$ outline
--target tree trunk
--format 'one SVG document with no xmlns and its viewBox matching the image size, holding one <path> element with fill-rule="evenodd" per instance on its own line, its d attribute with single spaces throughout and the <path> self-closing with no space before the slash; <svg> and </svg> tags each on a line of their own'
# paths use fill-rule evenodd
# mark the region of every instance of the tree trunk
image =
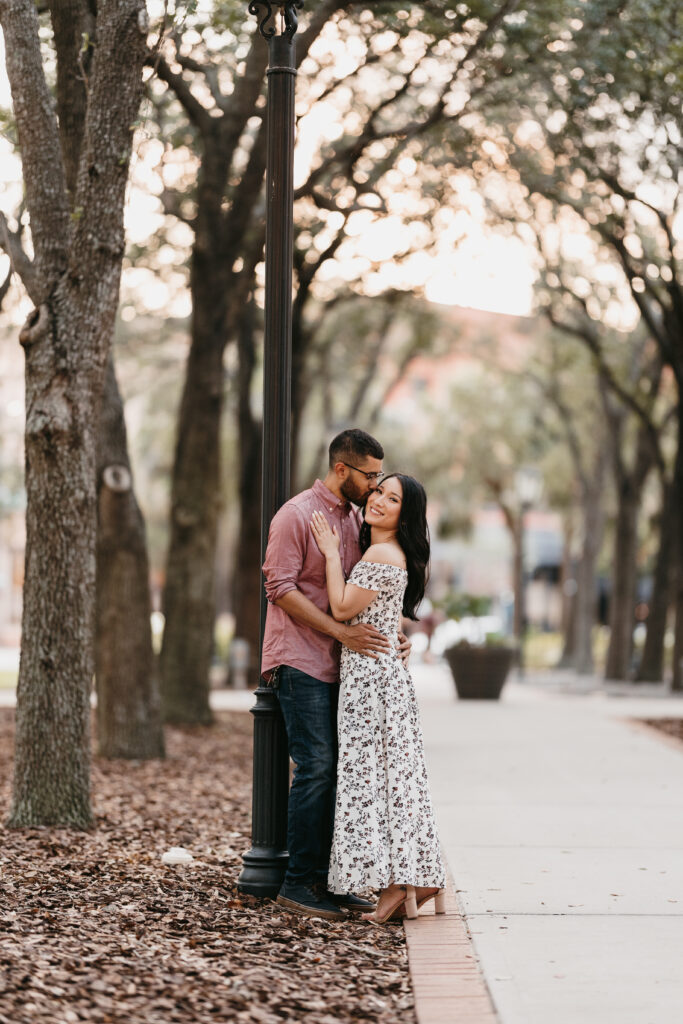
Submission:
<svg viewBox="0 0 683 1024">
<path fill-rule="evenodd" d="M 98 4 L 97 43 L 90 76 L 88 106 L 74 208 L 79 215 L 72 219 L 56 121 L 42 65 L 37 14 L 33 0 L 0 1 L 0 9 L 30 217 L 34 256 L 28 288 L 35 307 L 19 336 L 26 354 L 26 554 L 13 799 L 9 824 L 15 827 L 53 824 L 83 828 L 92 825 L 89 790 L 89 700 L 94 670 L 93 629 L 95 613 L 96 514 L 96 437 L 105 368 L 117 304 L 123 246 L 123 211 L 131 145 L 131 130 L 141 99 L 147 22 L 143 0 L 103 0 Z"/>
<path fill-rule="evenodd" d="M 71 312 L 58 296 L 43 309 L 56 334 L 46 333 L 26 347 L 26 407 L 28 411 L 25 436 L 27 493 L 25 573 L 21 656 L 17 695 L 16 746 L 13 802 L 9 823 L 11 827 L 57 824 L 87 829 L 92 823 L 89 788 L 90 750 L 90 691 L 93 673 L 92 619 L 95 599 L 95 432 L 83 427 L 95 418 L 99 399 L 92 373 L 81 373 L 72 362 L 62 379 L 54 377 L 52 351 L 60 339 L 65 350 L 74 336 Z"/>
<path fill-rule="evenodd" d="M 300 462 L 301 450 L 300 439 L 303 414 L 310 390 L 307 385 L 306 360 L 310 346 L 310 333 L 306 330 L 303 320 L 303 299 L 298 292 L 293 303 L 292 320 L 291 404 L 291 436 L 290 473 L 294 494 L 299 490 Z"/>
<path fill-rule="evenodd" d="M 165 621 L 160 662 L 162 708 L 166 722 L 209 724 L 213 718 L 209 704 L 209 675 L 214 639 L 215 599 L 215 566 L 220 500 L 220 432 L 223 392 L 223 355 L 262 252 L 263 228 L 250 225 L 251 214 L 261 192 L 266 158 L 266 129 L 260 129 L 229 211 L 224 211 L 224 197 L 234 151 L 261 89 L 266 51 L 257 38 L 249 51 L 244 76 L 239 80 L 225 117 L 213 117 L 193 99 L 184 82 L 162 61 L 158 70 L 174 89 L 200 134 L 202 153 L 197 192 L 190 280 L 192 300 L 192 338 L 178 422 L 172 486 L 170 536 L 163 600 Z M 244 264 L 242 271 L 233 269 L 238 256 Z"/>
<path fill-rule="evenodd" d="M 662 503 L 659 526 L 659 543 L 654 570 L 652 591 L 648 612 L 646 637 L 641 660 L 636 677 L 637 681 L 658 682 L 664 679 L 664 646 L 668 615 L 671 604 L 672 572 L 675 562 L 675 551 L 679 512 L 675 498 L 675 489 L 670 482 L 662 482 Z"/>
<path fill-rule="evenodd" d="M 254 418 L 251 407 L 250 394 L 256 359 L 254 339 L 255 319 L 255 307 L 252 299 L 245 308 L 238 331 L 239 370 L 238 379 L 238 434 L 240 477 L 240 515 L 233 584 L 233 606 L 235 610 L 235 636 L 248 640 L 250 657 L 249 682 L 254 685 L 258 680 L 260 663 L 260 613 L 262 594 L 261 561 L 261 486 L 262 424 Z"/>
<path fill-rule="evenodd" d="M 510 531 L 513 544 L 513 592 L 514 596 L 513 613 L 513 632 L 518 648 L 518 666 L 523 669 L 523 660 L 524 654 L 523 650 L 525 626 L 524 589 L 524 510 L 512 522 Z"/>
<path fill-rule="evenodd" d="M 259 629 L 261 602 L 261 517 L 259 513 L 261 500 L 261 435 L 260 424 L 255 424 L 252 436 L 241 455 L 242 471 L 248 482 L 240 489 L 243 500 L 240 510 L 240 527 L 233 583 L 234 634 L 249 641 L 249 685 L 257 683 L 260 659 L 259 642 Z"/>
<path fill-rule="evenodd" d="M 144 521 L 135 496 L 128 452 L 123 407 L 117 385 L 113 360 L 110 356 L 107 366 L 98 451 L 98 536 L 97 559 L 96 672 L 98 739 L 99 753 L 106 757 L 145 759 L 164 757 L 164 742 L 150 622 L 151 608 L 149 573 Z"/>
<path fill-rule="evenodd" d="M 609 612 L 610 637 L 605 666 L 605 679 L 630 680 L 632 673 L 634 617 L 637 591 L 638 523 L 643 487 L 654 462 L 654 455 L 649 428 L 641 423 L 638 429 L 635 456 L 632 467 L 627 467 L 622 451 L 623 419 L 620 414 L 611 416 L 608 409 L 607 420 L 617 426 L 612 435 L 614 473 L 618 499 L 613 558 Z M 658 361 L 652 389 L 656 392 L 661 374 L 661 367 Z"/>
<path fill-rule="evenodd" d="M 218 125 L 204 137 L 204 152 L 200 173 L 190 278 L 193 311 L 191 343 L 178 421 L 171 499 L 170 534 L 163 599 L 165 621 L 160 660 L 160 678 L 163 715 L 167 722 L 209 725 L 213 719 L 209 703 L 209 675 L 214 643 L 215 597 L 215 564 L 220 502 L 220 430 L 223 400 L 223 355 L 238 308 L 238 277 L 231 272 L 235 253 L 231 252 L 221 205 L 225 182 L 228 141 Z"/>
<path fill-rule="evenodd" d="M 637 587 L 637 529 L 640 500 L 640 491 L 636 489 L 630 475 L 626 475 L 620 489 L 616 521 L 609 614 L 610 637 L 605 666 L 605 678 L 619 680 L 630 679 L 633 648 L 634 613 Z"/>
<path fill-rule="evenodd" d="M 212 657 L 215 610 L 215 576 L 214 567 L 220 497 L 219 439 L 223 384 L 222 377 L 223 327 L 220 319 L 208 322 L 210 311 L 223 304 L 207 301 L 194 303 L 195 324 L 179 418 L 171 504 L 171 530 L 163 599 L 165 622 L 160 660 L 163 719 L 176 723 L 209 724 L 213 718 L 209 704 L 209 671 Z"/>
<path fill-rule="evenodd" d="M 683 383 L 679 375 L 678 384 L 679 389 L 678 416 L 678 443 L 676 456 L 674 486 L 677 511 L 676 574 L 675 589 L 675 633 L 673 657 L 673 667 L 672 690 L 677 691 L 683 690 L 683 516 L 680 511 L 683 500 Z"/>
<path fill-rule="evenodd" d="M 561 631 L 563 638 L 563 647 L 561 655 L 556 667 L 559 669 L 574 668 L 576 658 L 576 592 L 577 586 L 573 564 L 573 529 L 571 521 L 567 518 L 565 524 L 561 577 L 562 601 Z"/>
<path fill-rule="evenodd" d="M 260 661 L 259 632 L 262 585 L 261 576 L 261 558 L 260 513 L 261 491 L 261 423 L 251 422 L 249 436 L 240 433 L 240 471 L 242 480 L 240 488 L 240 517 L 233 584 L 233 606 L 235 610 L 235 636 L 248 640 L 250 657 L 249 682 L 254 685 L 257 681 Z"/>
<path fill-rule="evenodd" d="M 605 460 L 604 448 L 598 454 L 594 475 L 582 499 L 583 527 L 583 545 L 577 573 L 576 616 L 576 657 L 575 668 L 578 674 L 591 674 L 594 669 L 592 634 L 596 616 L 596 589 L 597 567 L 604 529 L 603 484 L 605 473 Z"/>
</svg>

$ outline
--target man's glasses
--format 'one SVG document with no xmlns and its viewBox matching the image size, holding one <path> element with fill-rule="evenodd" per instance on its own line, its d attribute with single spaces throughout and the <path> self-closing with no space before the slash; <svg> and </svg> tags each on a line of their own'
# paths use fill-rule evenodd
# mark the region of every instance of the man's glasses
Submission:
<svg viewBox="0 0 683 1024">
<path fill-rule="evenodd" d="M 360 473 L 365 476 L 369 483 L 375 482 L 377 484 L 383 479 L 384 475 L 382 472 L 375 472 L 369 473 L 360 469 L 359 468 L 347 463 L 342 460 L 342 464 Z"/>
</svg>

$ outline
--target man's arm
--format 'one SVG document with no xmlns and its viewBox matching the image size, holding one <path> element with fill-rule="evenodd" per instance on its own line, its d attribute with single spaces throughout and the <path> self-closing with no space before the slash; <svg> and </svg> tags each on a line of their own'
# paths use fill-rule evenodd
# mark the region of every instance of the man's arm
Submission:
<svg viewBox="0 0 683 1024">
<path fill-rule="evenodd" d="M 294 619 L 326 635 L 330 636 L 352 650 L 376 659 L 377 654 L 390 648 L 389 640 L 372 625 L 365 623 L 348 626 L 322 611 L 299 591 L 295 589 L 289 591 L 273 602 Z"/>
</svg>

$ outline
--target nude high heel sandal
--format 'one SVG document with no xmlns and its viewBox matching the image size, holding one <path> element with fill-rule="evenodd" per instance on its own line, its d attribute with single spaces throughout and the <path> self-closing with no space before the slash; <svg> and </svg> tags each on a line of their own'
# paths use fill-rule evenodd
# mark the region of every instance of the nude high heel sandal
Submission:
<svg viewBox="0 0 683 1024">
<path fill-rule="evenodd" d="M 445 914 L 446 912 L 445 889 L 440 889 L 430 894 L 422 897 L 416 904 L 416 909 L 418 910 L 428 902 L 433 899 L 434 901 L 434 910 L 435 914 Z"/>
<path fill-rule="evenodd" d="M 435 914 L 446 914 L 445 888 L 442 888 L 423 897 L 417 901 L 417 908 L 419 909 L 432 899 L 434 900 L 434 910 Z"/>
<path fill-rule="evenodd" d="M 418 915 L 418 905 L 416 899 L 415 887 L 410 885 L 406 886 L 406 898 L 404 904 L 406 917 L 409 919 L 415 919 Z"/>
<path fill-rule="evenodd" d="M 417 911 L 430 900 L 434 899 L 435 903 L 434 910 L 435 914 L 446 914 L 445 889 L 440 889 L 422 897 L 417 901 L 414 887 L 407 886 L 407 890 L 412 892 L 415 899 L 415 914 L 408 914 L 408 901 L 409 897 L 397 907 L 391 916 L 395 919 L 400 919 L 406 917 L 411 918 L 417 916 Z"/>
<path fill-rule="evenodd" d="M 380 914 L 378 911 L 379 903 L 373 912 L 361 915 L 361 919 L 376 925 L 381 925 L 385 923 L 400 911 L 405 912 L 408 916 L 417 917 L 417 907 L 415 901 L 415 895 L 414 888 L 409 886 L 398 886 L 398 891 L 401 898 L 386 910 Z M 404 911 L 408 904 L 412 891 L 412 902 L 414 913 L 408 914 L 407 910 Z"/>
</svg>

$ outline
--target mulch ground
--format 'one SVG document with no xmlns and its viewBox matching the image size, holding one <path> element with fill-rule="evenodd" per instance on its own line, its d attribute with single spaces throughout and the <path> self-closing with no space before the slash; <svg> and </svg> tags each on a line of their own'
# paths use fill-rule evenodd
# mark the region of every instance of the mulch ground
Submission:
<svg viewBox="0 0 683 1024">
<path fill-rule="evenodd" d="M 641 720 L 647 725 L 676 738 L 683 742 L 683 719 L 677 718 L 663 718 L 659 719 L 647 719 Z"/>
<path fill-rule="evenodd" d="M 213 728 L 168 729 L 166 761 L 136 762 L 93 760 L 93 804 L 98 826 L 89 834 L 57 829 L 9 830 L 0 826 L 0 1024 L 124 1024 L 204 1024 L 230 1021 L 281 1024 L 282 1020 L 319 1024 L 376 1021 L 385 1024 L 415 1024 L 402 925 L 377 928 L 360 921 L 326 922 L 290 915 L 274 903 L 238 894 L 236 884 L 243 852 L 249 848 L 252 722 L 248 714 L 224 713 Z M 0 817 L 7 820 L 11 786 L 13 711 L 0 709 Z M 186 867 L 165 867 L 160 855 L 173 845 L 189 848 L 196 860 Z"/>
</svg>

